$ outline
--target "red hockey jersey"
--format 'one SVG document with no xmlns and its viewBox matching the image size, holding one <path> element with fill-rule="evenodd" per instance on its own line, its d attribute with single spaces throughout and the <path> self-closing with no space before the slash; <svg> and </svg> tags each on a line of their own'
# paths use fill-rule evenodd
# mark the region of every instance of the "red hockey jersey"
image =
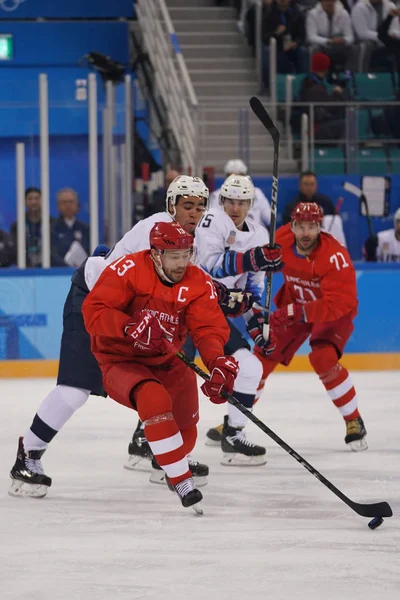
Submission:
<svg viewBox="0 0 400 600">
<path fill-rule="evenodd" d="M 126 255 L 110 264 L 102 273 L 96 284 L 83 303 L 82 310 L 86 328 L 92 339 L 92 350 L 100 365 L 129 359 L 149 365 L 162 364 L 170 359 L 182 345 L 188 331 L 204 362 L 208 366 L 211 361 L 223 354 L 223 348 L 229 337 L 229 328 L 225 318 L 218 304 L 217 297 L 212 281 L 200 268 L 190 264 L 187 268 L 183 279 L 175 285 L 162 282 L 156 273 L 149 249 L 138 253 Z M 162 325 L 170 332 L 174 347 L 166 354 L 145 354 L 135 347 L 132 338 L 124 336 L 124 327 L 134 321 L 133 316 L 143 311 L 147 311 L 157 316 Z"/>
<path fill-rule="evenodd" d="M 281 245 L 285 265 L 282 271 L 285 282 L 276 295 L 274 300 L 277 307 L 282 307 L 291 303 L 303 304 L 307 322 L 314 322 L 319 323 L 336 320 L 343 316 L 347 315 L 352 318 L 356 317 L 358 307 L 355 269 L 347 250 L 329 233 L 321 232 L 319 243 L 311 254 L 307 258 L 300 255 L 296 252 L 295 238 L 289 223 L 279 228 L 276 233 L 276 243 Z"/>
</svg>

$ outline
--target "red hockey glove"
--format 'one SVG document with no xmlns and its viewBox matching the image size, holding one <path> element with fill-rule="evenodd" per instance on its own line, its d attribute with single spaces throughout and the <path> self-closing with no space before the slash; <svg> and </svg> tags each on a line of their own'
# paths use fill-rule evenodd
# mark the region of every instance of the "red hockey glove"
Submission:
<svg viewBox="0 0 400 600">
<path fill-rule="evenodd" d="M 243 271 L 260 272 L 258 271 L 269 272 L 275 272 L 280 270 L 283 268 L 281 248 L 279 245 L 270 246 L 270 244 L 253 248 L 247 251 L 243 255 Z"/>
<path fill-rule="evenodd" d="M 253 340 L 256 346 L 262 349 L 264 355 L 268 356 L 275 350 L 276 344 L 276 340 L 274 332 L 270 326 L 269 332 L 269 336 L 266 341 L 263 335 L 263 331 L 264 319 L 261 314 L 255 314 L 247 323 L 247 330 L 249 334 Z"/>
<path fill-rule="evenodd" d="M 238 374 L 239 369 L 239 365 L 235 358 L 231 356 L 221 356 L 214 360 L 211 367 L 210 380 L 205 382 L 201 387 L 204 394 L 210 398 L 211 402 L 218 404 L 226 402 L 226 398 L 222 397 L 221 394 L 224 391 L 231 394 L 233 390 L 234 382 Z"/>
<path fill-rule="evenodd" d="M 172 336 L 161 324 L 158 318 L 148 312 L 138 313 L 137 321 L 128 323 L 124 328 L 124 335 L 132 338 L 134 347 L 146 353 L 154 355 L 155 353 L 164 354 L 168 352 L 171 348 Z"/>
<path fill-rule="evenodd" d="M 225 285 L 218 281 L 214 280 L 213 282 L 218 295 L 218 302 L 225 316 L 232 317 L 236 317 L 242 315 L 250 309 L 253 303 L 253 297 L 251 293 L 247 293 L 235 288 L 227 288 Z"/>
<path fill-rule="evenodd" d="M 270 323 L 271 327 L 275 328 L 283 327 L 298 322 L 296 323 L 305 322 L 305 316 L 303 307 L 299 304 L 293 303 L 286 306 L 271 313 L 270 318 Z"/>
</svg>

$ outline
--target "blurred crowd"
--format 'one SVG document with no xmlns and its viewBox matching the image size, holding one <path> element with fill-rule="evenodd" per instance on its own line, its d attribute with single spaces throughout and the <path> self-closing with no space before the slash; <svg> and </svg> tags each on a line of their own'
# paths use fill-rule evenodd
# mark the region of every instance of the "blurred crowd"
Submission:
<svg viewBox="0 0 400 600">
<path fill-rule="evenodd" d="M 57 193 L 57 207 L 59 213 L 57 217 L 50 217 L 51 263 L 51 267 L 60 267 L 64 266 L 77 267 L 88 257 L 90 245 L 89 232 L 89 226 L 77 218 L 79 210 L 79 201 L 77 192 L 71 188 L 62 188 Z M 41 190 L 35 187 L 28 187 L 25 192 L 25 198 L 26 212 L 25 216 L 26 246 L 26 267 L 42 267 L 42 213 Z M 0 229 L 0 266 L 3 267 L 15 265 L 17 261 L 18 234 L 17 222 L 13 222 L 9 232 Z"/>
</svg>

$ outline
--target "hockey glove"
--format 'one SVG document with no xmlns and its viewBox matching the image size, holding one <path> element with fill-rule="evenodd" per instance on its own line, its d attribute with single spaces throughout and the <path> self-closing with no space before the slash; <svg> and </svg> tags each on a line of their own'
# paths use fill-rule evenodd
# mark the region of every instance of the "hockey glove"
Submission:
<svg viewBox="0 0 400 600">
<path fill-rule="evenodd" d="M 303 307 L 299 304 L 293 303 L 286 306 L 271 313 L 270 318 L 270 326 L 276 329 L 282 327 L 295 323 L 305 322 L 305 315 Z"/>
<path fill-rule="evenodd" d="M 275 349 L 276 345 L 276 341 L 274 332 L 272 328 L 269 329 L 269 337 L 266 341 L 263 335 L 263 331 L 264 319 L 261 314 L 255 314 L 247 323 L 247 330 L 250 336 L 253 340 L 255 344 L 258 348 L 262 349 L 263 354 L 266 356 L 270 355 Z"/>
<path fill-rule="evenodd" d="M 210 380 L 205 382 L 201 387 L 204 394 L 210 398 L 211 402 L 218 404 L 226 402 L 226 398 L 222 397 L 221 395 L 223 391 L 227 392 L 231 394 L 233 390 L 235 380 L 238 374 L 239 369 L 239 365 L 235 358 L 231 356 L 222 356 L 217 358 L 212 362 L 210 370 Z"/>
<path fill-rule="evenodd" d="M 242 315 L 250 309 L 253 303 L 252 294 L 244 292 L 242 290 L 234 288 L 228 288 L 220 282 L 213 280 L 218 296 L 218 302 L 225 316 L 232 317 L 236 317 Z"/>
<path fill-rule="evenodd" d="M 283 268 L 281 248 L 279 245 L 270 246 L 270 244 L 253 248 L 247 251 L 243 255 L 243 271 L 257 272 L 261 271 L 266 272 L 275 272 L 280 270 Z"/>
<path fill-rule="evenodd" d="M 138 314 L 137 321 L 127 323 L 124 329 L 124 335 L 132 338 L 134 347 L 142 351 L 146 354 L 164 354 L 170 351 L 173 339 L 171 333 L 167 331 L 158 318 L 148 312 Z"/>
</svg>

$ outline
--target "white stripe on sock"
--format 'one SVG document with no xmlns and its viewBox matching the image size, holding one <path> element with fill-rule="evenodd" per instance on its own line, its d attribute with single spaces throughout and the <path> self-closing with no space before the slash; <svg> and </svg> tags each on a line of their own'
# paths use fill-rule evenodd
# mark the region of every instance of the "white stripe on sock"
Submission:
<svg viewBox="0 0 400 600">
<path fill-rule="evenodd" d="M 158 455 L 167 453 L 177 449 L 178 448 L 183 445 L 183 441 L 182 436 L 180 432 L 172 436 L 156 441 L 149 441 L 150 447 L 154 455 Z"/>
<path fill-rule="evenodd" d="M 358 400 L 356 395 L 351 401 L 340 407 L 337 407 L 340 412 L 344 417 L 349 415 L 355 411 L 358 407 Z"/>
<path fill-rule="evenodd" d="M 353 383 L 349 375 L 343 382 L 332 389 L 327 391 L 330 397 L 333 401 L 337 400 L 346 394 L 353 387 Z"/>
<path fill-rule="evenodd" d="M 162 467 L 168 476 L 169 477 L 178 477 L 186 473 L 189 469 L 187 458 L 186 457 L 181 460 Z"/>
</svg>

